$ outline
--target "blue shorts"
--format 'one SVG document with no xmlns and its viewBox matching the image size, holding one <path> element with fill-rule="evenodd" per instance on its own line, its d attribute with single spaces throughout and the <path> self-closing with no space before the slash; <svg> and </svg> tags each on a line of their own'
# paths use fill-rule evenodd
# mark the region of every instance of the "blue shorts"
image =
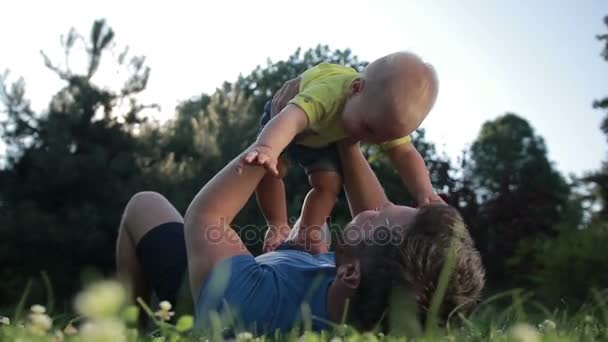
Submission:
<svg viewBox="0 0 608 342">
<path fill-rule="evenodd" d="M 307 176 L 316 171 L 333 171 L 341 173 L 341 168 L 339 156 L 335 142 L 325 147 L 317 148 L 313 148 L 297 144 L 293 142 L 285 149 L 284 154 L 290 159 L 299 164 L 305 171 Z M 260 122 L 260 130 L 271 120 L 271 103 L 269 100 L 265 105 L 263 113 Z"/>
</svg>

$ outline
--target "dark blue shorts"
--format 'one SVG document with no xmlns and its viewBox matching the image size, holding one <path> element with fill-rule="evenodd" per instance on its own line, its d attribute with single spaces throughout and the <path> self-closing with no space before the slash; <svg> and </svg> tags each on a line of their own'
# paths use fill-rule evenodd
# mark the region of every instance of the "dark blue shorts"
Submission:
<svg viewBox="0 0 608 342">
<path fill-rule="evenodd" d="M 187 264 L 187 255 L 184 234 L 184 227 L 183 223 L 177 222 L 171 222 L 157 226 L 145 234 L 138 243 L 136 247 L 136 253 L 139 260 L 142 265 L 144 276 L 151 288 L 155 293 L 159 301 L 167 300 L 175 306 L 177 302 L 177 296 L 180 289 L 184 283 Z"/>
<path fill-rule="evenodd" d="M 339 156 L 335 142 L 326 147 L 318 148 L 313 148 L 300 145 L 292 142 L 285 150 L 283 155 L 294 161 L 302 167 L 308 175 L 316 171 L 333 171 L 341 173 L 341 168 Z M 271 120 L 271 103 L 269 100 L 265 105 L 264 110 L 260 122 L 260 130 Z"/>
</svg>

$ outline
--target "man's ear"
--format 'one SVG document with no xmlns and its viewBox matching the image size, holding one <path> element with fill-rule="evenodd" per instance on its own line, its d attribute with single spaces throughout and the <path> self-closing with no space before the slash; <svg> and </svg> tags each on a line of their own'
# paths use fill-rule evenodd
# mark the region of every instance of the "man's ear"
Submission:
<svg viewBox="0 0 608 342">
<path fill-rule="evenodd" d="M 361 278 L 360 267 L 360 263 L 358 259 L 353 261 L 342 265 L 338 267 L 337 274 L 340 281 L 347 287 L 354 290 L 359 286 Z"/>
<path fill-rule="evenodd" d="M 360 93 L 363 91 L 365 84 L 365 80 L 360 77 L 356 77 L 351 83 L 349 89 L 349 95 L 352 96 Z"/>
</svg>

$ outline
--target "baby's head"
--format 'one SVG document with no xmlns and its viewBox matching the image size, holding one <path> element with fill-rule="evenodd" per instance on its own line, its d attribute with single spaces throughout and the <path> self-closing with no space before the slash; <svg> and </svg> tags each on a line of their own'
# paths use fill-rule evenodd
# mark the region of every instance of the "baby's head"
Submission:
<svg viewBox="0 0 608 342">
<path fill-rule="evenodd" d="M 409 134 L 419 127 L 430 111 L 434 104 L 438 93 L 438 80 L 433 67 L 423 61 L 416 55 L 406 52 L 398 52 L 383 57 L 373 62 L 366 67 L 360 76 L 351 83 L 342 118 L 346 133 L 353 138 L 374 143 L 379 143 L 399 138 Z"/>
</svg>

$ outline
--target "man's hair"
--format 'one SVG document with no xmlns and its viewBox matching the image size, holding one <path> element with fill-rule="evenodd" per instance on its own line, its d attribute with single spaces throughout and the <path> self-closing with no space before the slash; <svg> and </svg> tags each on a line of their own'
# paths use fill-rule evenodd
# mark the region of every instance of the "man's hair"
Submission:
<svg viewBox="0 0 608 342">
<path fill-rule="evenodd" d="M 366 248 L 361 248 L 360 260 L 361 266 L 361 282 L 351 302 L 349 313 L 351 323 L 360 329 L 367 330 L 380 328 L 385 331 L 391 330 L 390 323 L 407 317 L 390 317 L 392 312 L 403 311 L 410 300 L 420 323 L 424 323 L 439 281 L 439 277 L 451 251 L 453 267 L 438 314 L 439 323 L 445 323 L 452 310 L 468 314 L 478 301 L 485 282 L 485 272 L 478 253 L 458 211 L 452 207 L 445 205 L 429 205 L 421 208 L 408 227 L 395 227 L 391 230 L 401 234 L 392 234 L 392 242 L 387 244 L 374 243 Z M 407 296 L 397 296 L 401 293 Z"/>
</svg>

